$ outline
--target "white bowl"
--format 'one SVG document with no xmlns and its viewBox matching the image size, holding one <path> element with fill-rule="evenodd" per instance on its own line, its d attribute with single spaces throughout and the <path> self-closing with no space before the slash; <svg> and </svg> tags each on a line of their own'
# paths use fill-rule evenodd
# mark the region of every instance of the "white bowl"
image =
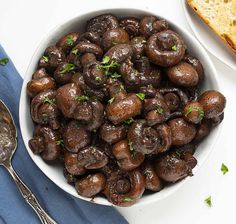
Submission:
<svg viewBox="0 0 236 224">
<path fill-rule="evenodd" d="M 26 92 L 26 88 L 27 82 L 31 80 L 32 75 L 37 68 L 38 60 L 43 54 L 46 47 L 56 42 L 58 38 L 67 33 L 73 31 L 77 31 L 82 32 L 85 26 L 87 20 L 100 14 L 107 13 L 111 13 L 119 17 L 130 16 L 141 17 L 145 15 L 150 15 L 150 12 L 143 10 L 131 8 L 122 8 L 117 9 L 106 9 L 101 11 L 95 11 L 80 15 L 66 22 L 50 31 L 43 39 L 36 50 L 30 62 L 25 76 L 20 99 L 20 122 L 22 134 L 27 150 L 30 156 L 35 163 L 47 177 L 51 179 L 55 184 L 68 193 L 78 198 L 88 201 L 91 199 L 78 195 L 74 187 L 68 184 L 64 178 L 62 168 L 49 165 L 42 160 L 40 156 L 33 154 L 28 146 L 28 142 L 32 136 L 34 126 L 30 114 L 30 102 Z M 219 90 L 219 83 L 217 74 L 212 62 L 205 50 L 193 36 L 188 31 L 171 21 L 167 20 L 173 29 L 181 35 L 187 45 L 188 51 L 199 59 L 202 63 L 205 70 L 206 78 L 204 84 L 203 89 L 212 89 Z M 193 172 L 196 172 L 206 159 L 209 154 L 213 149 L 213 145 L 216 140 L 220 130 L 219 126 L 214 129 L 208 137 L 199 147 L 195 155 L 198 161 L 198 165 L 194 168 Z M 183 180 L 178 182 L 163 189 L 162 191 L 148 195 L 144 195 L 136 204 L 135 206 L 144 204 L 160 200 L 174 192 L 188 180 L 192 178 L 188 177 Z M 113 205 L 103 197 L 97 197 L 92 202 L 105 205 Z M 152 15 L 156 15 L 153 12 Z"/>
</svg>

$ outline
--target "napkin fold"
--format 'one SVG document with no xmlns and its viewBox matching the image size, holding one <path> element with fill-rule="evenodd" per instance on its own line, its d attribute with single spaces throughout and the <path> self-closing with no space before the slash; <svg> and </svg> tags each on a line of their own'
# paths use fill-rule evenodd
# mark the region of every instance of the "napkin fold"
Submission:
<svg viewBox="0 0 236 224">
<path fill-rule="evenodd" d="M 14 118 L 18 133 L 18 147 L 13 159 L 13 166 L 19 175 L 32 191 L 34 193 L 42 207 L 56 220 L 58 224 L 127 224 L 128 222 L 112 207 L 93 204 L 76 198 L 68 194 L 58 187 L 42 173 L 38 167 L 33 162 L 29 156 L 25 148 L 20 131 L 18 115 L 19 109 L 19 101 L 22 82 L 23 81 L 10 59 L 9 62 L 4 66 L 0 65 L 0 99 L 2 99 L 9 108 Z M 37 216 L 29 205 L 25 201 L 16 187 L 14 182 L 4 167 L 0 167 L 0 224 L 39 224 L 40 222 Z M 3 48 L 0 45 L 0 58 L 8 58 Z"/>
</svg>

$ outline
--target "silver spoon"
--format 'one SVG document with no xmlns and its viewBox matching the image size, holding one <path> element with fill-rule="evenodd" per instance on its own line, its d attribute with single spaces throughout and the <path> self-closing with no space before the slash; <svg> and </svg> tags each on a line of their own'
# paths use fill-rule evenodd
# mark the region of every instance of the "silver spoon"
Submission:
<svg viewBox="0 0 236 224">
<path fill-rule="evenodd" d="M 43 224 L 56 224 L 56 223 L 45 211 L 40 205 L 33 193 L 30 190 L 23 182 L 14 170 L 12 166 L 11 161 L 13 155 L 16 150 L 17 146 L 17 132 L 15 124 L 12 116 L 9 110 L 2 100 L 0 100 L 0 165 L 2 165 L 8 170 L 15 182 L 22 195 L 26 201 L 34 210 L 37 214 Z"/>
</svg>

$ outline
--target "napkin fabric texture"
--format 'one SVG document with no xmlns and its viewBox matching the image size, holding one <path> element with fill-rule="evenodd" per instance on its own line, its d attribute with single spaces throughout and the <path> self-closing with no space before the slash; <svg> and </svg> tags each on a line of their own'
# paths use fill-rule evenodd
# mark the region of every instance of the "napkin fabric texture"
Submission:
<svg viewBox="0 0 236 224">
<path fill-rule="evenodd" d="M 2 99 L 9 108 L 14 118 L 17 127 L 18 135 L 18 147 L 13 159 L 13 166 L 18 174 L 33 192 L 37 198 L 42 207 L 56 220 L 58 224 L 127 224 L 128 222 L 112 207 L 93 204 L 76 198 L 68 194 L 58 187 L 44 175 L 31 159 L 27 153 L 22 138 L 20 131 L 18 115 L 20 94 L 22 83 L 22 79 L 15 68 L 11 60 L 4 66 L 0 66 L 0 99 Z M 40 222 L 37 216 L 33 210 L 25 201 L 18 190 L 13 180 L 4 167 L 0 166 L 0 224 L 39 224 Z M 0 59 L 3 58 L 8 57 L 0 45 Z"/>
</svg>

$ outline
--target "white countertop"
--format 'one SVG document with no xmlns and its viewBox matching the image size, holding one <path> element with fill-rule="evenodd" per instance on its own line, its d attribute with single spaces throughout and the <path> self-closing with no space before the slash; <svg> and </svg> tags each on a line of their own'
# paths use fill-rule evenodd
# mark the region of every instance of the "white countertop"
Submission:
<svg viewBox="0 0 236 224">
<path fill-rule="evenodd" d="M 160 201 L 140 207 L 122 208 L 119 210 L 131 224 L 171 224 L 175 223 L 188 224 L 223 223 L 228 224 L 235 223 L 235 208 L 234 203 L 236 200 L 236 147 L 233 142 L 235 135 L 234 123 L 236 125 L 236 72 L 223 64 L 217 59 L 212 56 L 210 56 L 219 74 L 222 91 L 227 99 L 227 106 L 224 119 L 222 132 L 210 156 L 194 177 L 172 195 Z M 42 0 L 38 1 L 26 0 L 9 0 L 5 1 L 1 1 L 0 26 L 0 42 L 10 56 L 19 72 L 23 77 L 27 68 L 29 61 L 39 42 L 48 31 L 62 20 L 82 12 L 120 5 L 125 6 L 133 6 L 148 9 L 156 10 L 158 14 L 175 21 L 191 31 L 186 21 L 180 0 L 121 0 L 117 1 L 101 0 L 88 0 L 84 1 L 74 0 Z M 213 196 L 212 197 L 213 208 L 207 207 L 203 200 L 209 195 Z M 228 166 L 229 172 L 223 176 L 220 170 L 222 162 Z"/>
</svg>

